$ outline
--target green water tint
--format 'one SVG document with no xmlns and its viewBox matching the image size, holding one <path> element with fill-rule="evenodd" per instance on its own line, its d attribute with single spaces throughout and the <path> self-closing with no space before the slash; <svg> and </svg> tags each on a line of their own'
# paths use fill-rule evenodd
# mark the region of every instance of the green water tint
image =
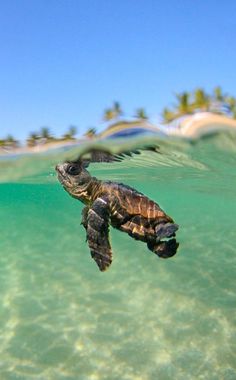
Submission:
<svg viewBox="0 0 236 380">
<path fill-rule="evenodd" d="M 222 146 L 218 140 L 211 139 L 192 145 L 184 146 L 159 142 L 162 154 L 146 153 L 119 163 L 91 165 L 91 173 L 101 178 L 122 181 L 140 190 L 159 203 L 164 209 L 180 226 L 178 237 L 180 247 L 177 255 L 169 260 L 158 259 L 143 243 L 135 241 L 125 234 L 112 229 L 111 236 L 114 258 L 112 265 L 107 272 L 101 274 L 91 258 L 85 240 L 85 233 L 80 224 L 81 203 L 69 197 L 52 174 L 54 163 L 57 159 L 64 159 L 64 153 L 58 153 L 59 157 L 44 157 L 23 162 L 29 173 L 24 176 L 20 160 L 5 164 L 5 170 L 17 168 L 19 176 L 13 183 L 5 183 L 12 179 L 5 174 L 5 182 L 0 185 L 0 291 L 1 295 L 0 316 L 0 379 L 47 379 L 112 380 L 223 379 L 232 380 L 236 378 L 236 321 L 235 272 L 236 262 L 235 227 L 236 203 L 235 144 Z"/>
</svg>

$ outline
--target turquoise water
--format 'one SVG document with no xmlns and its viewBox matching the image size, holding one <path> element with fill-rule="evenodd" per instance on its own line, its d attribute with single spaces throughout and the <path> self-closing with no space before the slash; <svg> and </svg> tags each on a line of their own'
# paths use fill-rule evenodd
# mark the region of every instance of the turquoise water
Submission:
<svg viewBox="0 0 236 380">
<path fill-rule="evenodd" d="M 236 192 L 236 149 L 235 136 L 220 135 L 192 143 L 163 140 L 151 141 L 159 146 L 161 154 L 146 152 L 118 163 L 106 164 L 91 164 L 90 172 L 100 178 L 121 181 L 140 190 L 159 203 L 164 209 L 180 226 L 178 237 L 180 247 L 177 255 L 170 260 L 161 260 L 147 250 L 145 245 L 116 230 L 110 230 L 114 257 L 112 265 L 107 272 L 101 273 L 90 256 L 85 240 L 85 233 L 80 224 L 81 203 L 69 197 L 57 181 L 53 168 L 56 163 L 76 154 L 76 147 L 67 152 L 59 151 L 53 153 L 0 161 L 0 298 L 0 379 L 111 380 L 224 379 L 231 380 L 236 379 L 236 307 L 235 284 L 236 252 Z"/>
</svg>

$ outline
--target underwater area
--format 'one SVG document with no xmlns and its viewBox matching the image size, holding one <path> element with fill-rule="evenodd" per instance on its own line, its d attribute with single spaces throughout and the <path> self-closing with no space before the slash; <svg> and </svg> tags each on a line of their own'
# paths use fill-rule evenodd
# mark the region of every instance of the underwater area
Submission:
<svg viewBox="0 0 236 380">
<path fill-rule="evenodd" d="M 217 379 L 236 380 L 236 287 L 235 283 L 236 255 L 236 133 L 221 132 L 193 140 L 147 136 L 140 140 L 106 140 L 103 146 L 113 152 L 151 145 L 156 147 L 155 151 L 138 150 L 140 154 L 126 155 L 121 162 L 103 163 L 92 163 L 88 169 L 92 175 L 101 179 L 121 182 L 137 189 L 158 203 L 180 226 L 176 237 L 180 244 L 177 254 L 168 260 L 162 260 L 147 249 L 146 244 L 134 240 L 126 234 L 111 228 L 110 235 L 113 253 L 113 263 L 105 273 L 100 272 L 90 255 L 81 221 L 82 203 L 70 197 L 59 183 L 54 168 L 57 163 L 76 158 L 84 147 L 77 146 L 52 150 L 44 153 L 0 157 L 0 378 L 4 380 L 50 379 L 57 380 L 166 380 Z"/>
</svg>

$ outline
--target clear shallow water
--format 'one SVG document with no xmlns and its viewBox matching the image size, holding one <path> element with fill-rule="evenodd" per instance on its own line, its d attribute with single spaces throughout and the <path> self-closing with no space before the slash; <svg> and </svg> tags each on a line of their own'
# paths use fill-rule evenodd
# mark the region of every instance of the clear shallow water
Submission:
<svg viewBox="0 0 236 380">
<path fill-rule="evenodd" d="M 235 136 L 219 135 L 193 143 L 162 140 L 154 141 L 160 148 L 161 154 L 146 152 L 118 163 L 91 165 L 91 173 L 99 178 L 117 180 L 133 186 L 158 202 L 180 225 L 178 236 L 180 246 L 177 256 L 168 260 L 161 260 L 149 251 L 143 243 L 135 241 L 125 234 L 112 229 L 111 236 L 114 257 L 113 264 L 107 272 L 101 274 L 90 256 L 85 240 L 84 231 L 80 225 L 81 203 L 68 196 L 56 180 L 53 168 L 56 163 L 76 154 L 78 149 L 10 160 L 0 161 L 0 298 L 0 379 L 76 379 L 89 380 L 224 379 L 236 379 L 236 308 L 235 285 L 236 253 L 236 211 Z"/>
</svg>

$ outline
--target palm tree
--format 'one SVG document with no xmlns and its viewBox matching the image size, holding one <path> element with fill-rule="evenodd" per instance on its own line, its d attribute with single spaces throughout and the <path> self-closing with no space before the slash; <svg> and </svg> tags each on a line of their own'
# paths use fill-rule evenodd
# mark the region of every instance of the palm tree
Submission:
<svg viewBox="0 0 236 380">
<path fill-rule="evenodd" d="M 29 147 L 33 147 L 37 145 L 39 138 L 38 134 L 34 132 L 31 132 L 29 135 L 28 139 L 27 137 L 27 146 Z"/>
<path fill-rule="evenodd" d="M 77 132 L 77 128 L 75 126 L 71 125 L 70 127 L 69 125 L 68 132 L 64 134 L 63 139 L 70 140 L 74 140 L 75 138 L 75 136 Z"/>
<path fill-rule="evenodd" d="M 234 112 L 233 111 L 236 106 L 236 98 L 235 98 L 231 96 L 227 98 L 226 97 L 226 101 L 229 107 L 230 111 Z"/>
<path fill-rule="evenodd" d="M 182 115 L 188 114 L 192 114 L 196 110 L 211 110 L 211 112 L 221 114 L 226 112 L 223 106 L 229 106 L 227 107 L 231 112 L 233 117 L 236 118 L 236 98 L 232 96 L 227 96 L 223 94 L 220 86 L 216 86 L 213 91 L 214 95 L 212 96 L 207 95 L 205 91 L 201 88 L 196 88 L 192 95 L 187 92 L 175 95 L 178 101 L 178 103 L 174 110 L 171 110 L 165 107 L 162 113 L 162 117 L 164 122 L 169 122 L 175 118 Z M 194 99 L 191 101 L 189 100 Z"/>
<path fill-rule="evenodd" d="M 86 137 L 89 138 L 93 138 L 95 137 L 97 132 L 96 129 L 97 128 L 91 127 L 84 133 L 85 138 Z"/>
<path fill-rule="evenodd" d="M 136 110 L 135 117 L 138 119 L 143 120 L 147 120 L 148 118 L 148 117 L 144 108 L 139 108 Z"/>
<path fill-rule="evenodd" d="M 114 110 L 110 108 L 109 108 L 104 111 L 104 115 L 103 117 L 104 121 L 110 121 L 115 118 Z"/>
<path fill-rule="evenodd" d="M 220 86 L 216 86 L 218 87 L 215 87 L 213 91 L 214 93 L 215 100 L 220 102 L 224 101 L 224 97 L 222 93 L 222 90 Z"/>
<path fill-rule="evenodd" d="M 47 127 L 41 127 L 40 133 L 40 137 L 47 142 L 52 139 L 51 132 L 50 134 L 50 129 Z"/>
<path fill-rule="evenodd" d="M 205 93 L 203 89 L 199 88 L 197 88 L 194 92 L 194 101 L 193 105 L 195 109 L 202 109 L 207 110 L 209 106 L 209 98 L 206 93 Z"/>
<path fill-rule="evenodd" d="M 184 92 L 181 94 L 176 94 L 176 97 L 178 101 L 177 110 L 179 114 L 180 115 L 184 115 L 190 113 L 191 113 L 192 109 L 191 105 L 189 101 L 190 96 L 188 92 Z"/>
<path fill-rule="evenodd" d="M 17 148 L 19 145 L 19 141 L 16 140 L 13 136 L 9 134 L 6 138 L 5 141 L 5 145 L 11 148 Z"/>
<path fill-rule="evenodd" d="M 232 113 L 233 118 L 236 119 L 236 98 L 235 98 L 231 96 L 232 97 L 227 98 L 226 101 L 228 105 L 230 110 Z"/>
<path fill-rule="evenodd" d="M 113 107 L 105 109 L 103 118 L 105 122 L 106 121 L 110 121 L 114 119 L 118 119 L 123 113 L 119 102 L 115 101 L 113 104 Z"/>
<path fill-rule="evenodd" d="M 75 136 L 77 133 L 77 127 L 73 125 L 70 125 L 69 127 L 69 131 L 68 131 L 71 137 L 71 138 L 75 138 Z"/>
<path fill-rule="evenodd" d="M 175 113 L 174 113 L 171 111 L 166 107 L 166 109 L 165 107 L 162 113 L 162 118 L 165 123 L 168 123 L 172 121 L 175 117 Z"/>
<path fill-rule="evenodd" d="M 119 118 L 123 113 L 123 111 L 122 110 L 119 102 L 115 101 L 113 104 L 113 111 L 116 118 Z"/>
</svg>

